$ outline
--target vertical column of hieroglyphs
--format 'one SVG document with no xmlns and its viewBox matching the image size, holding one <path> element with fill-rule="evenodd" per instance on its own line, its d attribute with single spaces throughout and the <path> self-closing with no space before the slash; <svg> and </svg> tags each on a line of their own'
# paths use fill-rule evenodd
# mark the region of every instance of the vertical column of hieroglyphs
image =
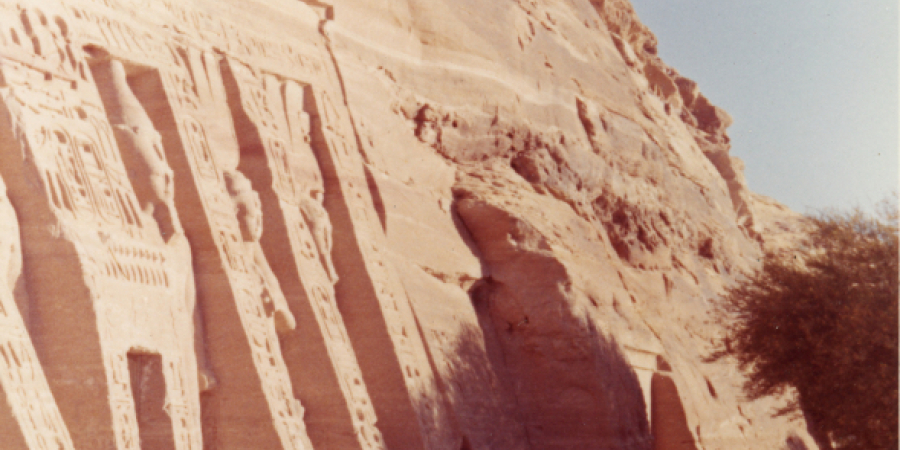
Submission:
<svg viewBox="0 0 900 450">
<path fill-rule="evenodd" d="M 166 341 L 165 336 L 170 336 L 168 350 L 161 367 L 156 367 L 154 359 L 133 350 L 124 360 L 120 355 L 116 362 L 116 368 L 123 377 L 126 364 L 130 364 L 129 371 L 132 380 L 140 380 L 140 384 L 132 383 L 132 392 L 135 398 L 142 448 L 167 448 L 173 440 L 178 448 L 201 448 L 201 438 L 199 419 L 199 391 L 197 383 L 197 362 L 192 338 L 194 334 L 192 319 L 196 313 L 196 298 L 190 247 L 179 221 L 174 204 L 174 179 L 163 150 L 161 136 L 132 90 L 124 63 L 95 50 L 90 66 L 111 124 L 139 204 L 148 217 L 145 221 L 147 227 L 155 227 L 165 244 L 160 255 L 169 270 L 163 272 L 162 283 L 171 288 L 172 318 L 171 323 L 155 323 L 162 337 L 156 341 Z M 160 402 L 159 394 L 152 391 L 153 371 L 162 371 L 169 386 L 167 390 L 178 394 L 165 396 L 165 412 L 173 421 L 190 425 L 174 427 L 174 440 L 168 437 L 165 429 L 153 422 L 163 419 L 157 411 L 147 411 L 151 404 Z"/>
<path fill-rule="evenodd" d="M 363 382 L 363 378 L 334 298 L 333 284 L 338 279 L 331 259 L 332 228 L 323 204 L 324 182 L 310 145 L 309 116 L 304 110 L 304 88 L 297 82 L 257 70 L 233 58 L 228 58 L 223 73 L 241 148 L 241 170 L 248 175 L 261 195 L 266 225 L 261 241 L 268 259 L 279 262 L 274 268 L 290 306 L 298 320 L 298 328 L 282 335 L 283 350 L 295 389 L 307 410 L 306 421 L 313 444 L 319 448 L 364 449 L 384 448 L 376 423 L 375 412 Z"/>
<path fill-rule="evenodd" d="M 209 426 L 217 430 L 206 435 L 221 448 L 241 448 L 245 446 L 263 446 L 262 431 L 273 427 L 283 449 L 310 448 L 303 421 L 303 409 L 293 392 L 276 333 L 276 325 L 284 331 L 294 328 L 293 318 L 259 245 L 262 222 L 261 205 L 249 182 L 237 169 L 238 150 L 232 131 L 229 141 L 214 139 L 209 127 L 231 127 L 229 120 L 209 111 L 227 108 L 221 83 L 216 83 L 218 63 L 213 55 L 186 44 L 176 49 L 179 65 L 162 69 L 162 81 L 172 112 L 173 126 L 178 138 L 167 150 L 174 152 L 180 172 L 191 177 L 192 185 L 180 184 L 198 196 L 190 202 L 182 202 L 179 208 L 196 216 L 205 216 L 207 223 L 195 222 L 185 226 L 201 255 L 197 262 L 206 327 L 211 363 L 220 384 L 210 392 Z"/>
<path fill-rule="evenodd" d="M 20 215 L 23 251 L 37 348 L 54 395 L 77 448 L 139 449 L 143 437 L 163 443 L 159 448 L 196 449 L 200 448 L 200 424 L 194 418 L 199 405 L 187 386 L 196 379 L 180 342 L 191 339 L 183 270 L 176 261 L 181 257 L 172 251 L 136 197 L 87 62 L 73 38 L 72 24 L 61 7 L 41 1 L 41 8 L 2 5 L 3 58 L 0 64 L 3 80 L 0 110 L 0 169 L 9 187 L 9 196 Z M 141 382 L 151 370 L 159 381 L 152 390 Z M 147 358 L 159 362 L 153 367 L 129 364 Z M 155 411 L 139 406 L 153 405 Z"/>
<path fill-rule="evenodd" d="M 273 40 L 243 29 L 232 23 L 217 22 L 168 0 L 162 0 L 186 28 L 200 28 L 200 35 L 217 46 L 220 51 L 285 79 L 300 79 L 311 84 L 304 97 L 305 109 L 311 118 L 312 146 L 325 181 L 325 207 L 334 227 L 334 264 L 341 279 L 337 286 L 337 301 L 378 417 L 378 425 L 388 448 L 447 448 L 459 445 L 438 395 L 438 391 L 412 311 L 402 286 L 385 253 L 385 240 L 369 194 L 355 137 L 336 72 L 321 35 L 303 30 L 308 39 L 301 42 L 285 35 Z M 354 384 L 354 389 L 360 393 L 363 386 Z"/>
<path fill-rule="evenodd" d="M 12 450 L 69 450 L 74 448 L 70 437 L 54 400 L 33 346 L 17 303 L 27 305 L 27 293 L 16 285 L 22 283 L 22 259 L 17 216 L 6 195 L 6 184 L 0 178 L 0 435 L 2 439 L 2 448 Z"/>
<path fill-rule="evenodd" d="M 311 144 L 324 179 L 325 191 L 324 205 L 334 228 L 333 258 L 340 280 L 336 286 L 336 299 L 378 417 L 378 426 L 388 448 L 458 448 L 459 444 L 440 397 L 410 305 L 398 276 L 387 259 L 385 238 L 369 193 L 356 140 L 335 68 L 321 36 L 317 34 L 314 42 L 296 42 L 285 36 L 277 42 L 242 30 L 229 23 L 224 33 L 223 50 L 254 66 L 287 79 L 304 76 L 309 85 L 304 94 L 304 108 L 311 118 Z M 354 389 L 361 391 L 362 386 L 354 384 Z"/>
<path fill-rule="evenodd" d="M 196 37 L 195 23 L 177 25 L 186 34 L 171 34 L 161 26 L 150 30 L 128 18 L 132 5 L 105 1 L 115 9 L 96 5 L 79 9 L 78 15 L 94 33 L 84 38 L 115 58 L 134 60 L 129 65 L 148 64 L 147 68 L 137 68 L 128 78 L 140 103 L 162 136 L 162 148 L 175 177 L 175 207 L 193 252 L 198 301 L 201 306 L 206 346 L 197 350 L 208 357 L 210 370 L 202 370 L 204 444 L 216 448 L 273 448 L 294 449 L 311 448 L 303 422 L 304 411 L 294 394 L 281 353 L 276 327 L 283 332 L 294 328 L 294 320 L 259 245 L 262 217 L 259 199 L 245 176 L 237 170 L 239 152 L 218 69 L 218 62 L 209 45 L 223 29 L 207 16 L 214 36 L 206 43 Z M 147 16 L 167 26 L 180 19 L 168 16 L 177 5 L 161 2 L 147 5 Z M 166 37 L 161 45 L 154 44 L 154 37 Z"/>
<path fill-rule="evenodd" d="M 439 395 L 409 303 L 399 279 L 387 260 L 384 237 L 366 186 L 362 163 L 337 75 L 324 41 L 318 33 L 306 31 L 307 40 L 299 41 L 285 35 L 273 40 L 243 29 L 232 23 L 219 22 L 168 0 L 162 0 L 185 31 L 193 29 L 208 42 L 214 42 L 218 50 L 285 79 L 301 79 L 311 84 L 304 97 L 304 108 L 311 118 L 312 146 L 325 181 L 325 209 L 334 226 L 334 264 L 341 279 L 337 287 L 337 302 L 365 379 L 365 385 L 347 379 L 347 383 L 361 398 L 366 388 L 378 414 L 378 427 L 388 448 L 459 448 L 459 439 L 455 438 Z"/>
</svg>

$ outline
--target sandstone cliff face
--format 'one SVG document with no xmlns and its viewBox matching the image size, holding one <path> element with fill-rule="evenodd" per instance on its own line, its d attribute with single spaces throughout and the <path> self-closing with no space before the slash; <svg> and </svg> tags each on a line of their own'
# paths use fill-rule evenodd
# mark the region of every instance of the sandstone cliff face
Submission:
<svg viewBox="0 0 900 450">
<path fill-rule="evenodd" d="M 740 376 L 732 365 L 703 362 L 719 329 L 707 313 L 725 286 L 751 268 L 765 247 L 787 246 L 801 225 L 796 214 L 747 190 L 739 160 L 728 155 L 730 117 L 656 56 L 656 41 L 625 0 L 522 0 L 503 2 L 429 0 L 239 1 L 65 0 L 0 4 L 0 174 L 8 189 L 1 201 L 5 282 L 0 290 L 0 429 L 2 449 L 574 449 L 813 448 L 801 421 L 770 418 L 775 402 L 742 400 Z"/>
</svg>

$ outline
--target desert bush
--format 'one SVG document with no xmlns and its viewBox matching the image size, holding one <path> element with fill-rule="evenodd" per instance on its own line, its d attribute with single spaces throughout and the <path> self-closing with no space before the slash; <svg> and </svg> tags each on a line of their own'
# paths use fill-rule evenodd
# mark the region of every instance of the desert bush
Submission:
<svg viewBox="0 0 900 450">
<path fill-rule="evenodd" d="M 898 237 L 897 210 L 894 202 L 884 202 L 879 214 L 869 215 L 858 209 L 848 212 L 830 211 L 809 217 L 809 232 L 796 250 L 768 254 L 758 271 L 737 284 L 726 293 L 716 312 L 727 330 L 711 359 L 733 358 L 747 376 L 743 391 L 752 399 L 794 391 L 790 401 L 778 414 L 802 413 L 814 438 L 822 449 L 898 449 Z"/>
</svg>

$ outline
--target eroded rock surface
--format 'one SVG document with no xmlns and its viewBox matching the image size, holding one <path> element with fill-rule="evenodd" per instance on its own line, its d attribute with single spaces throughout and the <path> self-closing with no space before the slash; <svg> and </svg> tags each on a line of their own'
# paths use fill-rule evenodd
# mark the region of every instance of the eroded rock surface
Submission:
<svg viewBox="0 0 900 450">
<path fill-rule="evenodd" d="M 729 116 L 656 55 L 657 41 L 625 0 L 521 0 L 491 3 L 478 0 L 253 0 L 23 0 L 0 5 L 0 172 L 6 192 L 0 199 L 0 431 L 0 449 L 589 449 L 813 448 L 801 420 L 770 417 L 778 400 L 747 402 L 740 393 L 742 378 L 732 365 L 704 360 L 721 330 L 708 313 L 725 286 L 753 268 L 764 251 L 787 248 L 804 227 L 799 215 L 747 190 L 740 161 L 729 155 Z"/>
</svg>

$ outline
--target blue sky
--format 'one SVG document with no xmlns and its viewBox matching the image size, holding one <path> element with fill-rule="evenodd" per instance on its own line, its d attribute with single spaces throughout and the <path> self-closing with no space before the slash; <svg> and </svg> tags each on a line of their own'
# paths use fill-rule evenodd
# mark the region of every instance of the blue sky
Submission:
<svg viewBox="0 0 900 450">
<path fill-rule="evenodd" d="M 668 64 L 695 81 L 711 101 L 727 110 L 736 119 L 729 131 L 733 146 L 731 153 L 745 160 L 747 181 L 752 190 L 775 198 L 798 212 L 812 212 L 820 208 L 861 206 L 867 209 L 896 190 L 898 185 L 898 107 L 900 100 L 898 93 L 898 0 L 750 0 L 746 1 L 682 0 L 631 0 L 641 19 L 659 38 L 659 54 Z"/>
</svg>

